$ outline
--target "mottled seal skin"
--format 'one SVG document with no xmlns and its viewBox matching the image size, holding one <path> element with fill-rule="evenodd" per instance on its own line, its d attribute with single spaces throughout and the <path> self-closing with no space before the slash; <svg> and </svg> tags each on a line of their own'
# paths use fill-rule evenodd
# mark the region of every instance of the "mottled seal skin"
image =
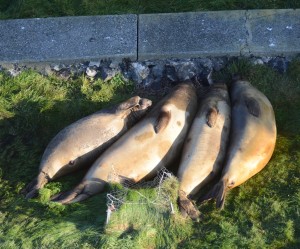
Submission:
<svg viewBox="0 0 300 249">
<path fill-rule="evenodd" d="M 187 213 L 191 218 L 196 219 L 199 215 L 199 211 L 193 207 L 192 203 L 188 201 L 187 197 L 193 197 L 202 187 L 213 179 L 222 171 L 223 161 L 225 156 L 227 143 L 229 137 L 231 114 L 231 110 L 229 96 L 226 84 L 219 83 L 211 85 L 201 97 L 199 108 L 185 142 L 177 176 L 180 182 L 179 191 L 179 204 L 182 214 Z"/>
<path fill-rule="evenodd" d="M 110 109 L 104 109 L 81 119 L 61 130 L 50 142 L 46 148 L 41 160 L 38 176 L 22 191 L 28 199 L 36 196 L 40 188 L 50 181 L 68 173 L 76 170 L 85 166 L 90 166 L 96 160 L 98 156 L 139 120 L 145 114 L 152 103 L 150 100 L 136 96 L 122 103 L 117 106 Z"/>
<path fill-rule="evenodd" d="M 108 181 L 117 182 L 122 182 L 122 180 L 128 180 L 137 182 L 147 177 L 153 176 L 158 170 L 171 164 L 175 156 L 179 154 L 182 148 L 185 137 L 194 117 L 197 107 L 197 98 L 194 86 L 190 83 L 183 83 L 178 85 L 165 97 L 139 122 L 126 133 L 98 158 L 87 173 L 82 182 L 74 189 L 68 192 L 55 196 L 52 200 L 65 204 L 83 200 L 94 194 L 101 192 Z M 113 173 L 115 173 L 120 177 L 112 178 Z"/>
<path fill-rule="evenodd" d="M 273 108 L 267 97 L 248 82 L 239 80 L 232 83 L 230 91 L 232 106 L 232 119 L 231 124 L 230 139 L 221 178 L 219 182 L 212 188 L 207 195 L 200 199 L 200 201 L 212 198 L 216 198 L 216 203 L 218 208 L 223 208 L 227 191 L 243 183 L 264 168 L 269 161 L 273 153 L 275 147 L 277 130 Z"/>
</svg>

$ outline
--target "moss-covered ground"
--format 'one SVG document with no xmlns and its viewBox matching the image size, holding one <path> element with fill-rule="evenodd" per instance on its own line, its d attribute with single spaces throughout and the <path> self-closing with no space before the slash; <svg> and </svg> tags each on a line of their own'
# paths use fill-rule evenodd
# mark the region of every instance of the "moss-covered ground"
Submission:
<svg viewBox="0 0 300 249">
<path fill-rule="evenodd" d="M 297 0 L 213 0 L 209 1 L 203 0 L 174 0 L 170 1 L 150 0 L 96 0 L 92 1 L 84 0 L 50 0 L 46 1 L 38 0 L 0 0 L 0 19 L 28 18 L 66 16 L 98 15 L 119 14 L 124 14 L 165 13 L 176 12 L 199 11 L 231 10 L 244 9 L 273 9 L 300 8 L 300 2 Z"/>
<path fill-rule="evenodd" d="M 270 99 L 275 111 L 278 130 L 278 138 L 274 155 L 265 169 L 245 183 L 229 192 L 223 212 L 216 210 L 213 202 L 209 202 L 199 207 L 203 215 L 202 221 L 196 222 L 181 219 L 179 215 L 170 215 L 166 213 L 152 213 L 151 207 L 132 207 L 128 210 L 122 208 L 115 215 L 112 225 L 105 228 L 106 210 L 106 193 L 99 194 L 83 202 L 65 206 L 50 202 L 49 197 L 57 192 L 71 188 L 80 181 L 85 172 L 81 171 L 48 184 L 41 190 L 39 199 L 27 200 L 18 192 L 37 174 L 40 159 L 45 148 L 52 137 L 65 126 L 82 117 L 134 95 L 135 89 L 132 83 L 126 83 L 120 75 L 105 83 L 100 80 L 90 81 L 83 76 L 72 80 L 65 80 L 55 77 L 45 77 L 33 71 L 26 71 L 13 78 L 0 71 L 0 248 L 183 248 L 300 248 L 300 80 L 300 60 L 293 60 L 286 74 L 280 74 L 263 65 L 251 65 L 245 60 L 238 60 L 220 72 L 214 74 L 215 79 L 230 80 L 230 74 L 239 73 L 246 77 Z M 135 226 L 124 226 L 124 231 L 119 233 L 125 218 L 127 223 Z M 122 217 L 118 226 L 116 217 Z M 149 196 L 153 195 L 153 191 L 149 190 Z M 147 196 L 147 190 L 142 193 Z"/>
</svg>

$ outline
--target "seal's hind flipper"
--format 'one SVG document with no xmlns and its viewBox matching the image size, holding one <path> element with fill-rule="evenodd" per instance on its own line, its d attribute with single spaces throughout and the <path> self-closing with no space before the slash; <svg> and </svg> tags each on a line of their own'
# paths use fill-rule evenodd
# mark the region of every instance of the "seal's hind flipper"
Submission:
<svg viewBox="0 0 300 249">
<path fill-rule="evenodd" d="M 224 180 L 223 180 L 219 182 L 218 187 L 216 198 L 216 207 L 222 209 L 224 208 L 224 204 L 227 191 L 226 185 Z"/>
<path fill-rule="evenodd" d="M 178 203 L 180 210 L 181 214 L 185 217 L 188 215 L 192 220 L 198 220 L 200 216 L 200 212 L 199 211 L 193 204 L 191 200 L 189 200 L 184 192 L 185 191 L 179 191 L 178 202 Z"/>
<path fill-rule="evenodd" d="M 68 191 L 64 193 L 60 193 L 52 197 L 51 200 L 62 204 L 69 204 L 81 201 L 86 199 L 93 195 L 98 193 L 102 191 L 104 187 L 104 181 L 98 181 L 100 180 L 96 181 L 86 181 L 80 184 L 72 190 Z"/>
<path fill-rule="evenodd" d="M 259 117 L 261 113 L 260 107 L 258 101 L 256 99 L 249 97 L 250 98 L 246 98 L 245 101 L 248 111 L 250 114 L 256 117 Z"/>
<path fill-rule="evenodd" d="M 216 200 L 216 207 L 222 209 L 223 209 L 227 190 L 225 185 L 225 181 L 223 180 L 221 180 L 221 181 L 214 185 L 210 191 L 205 195 L 204 196 L 199 198 L 197 202 L 198 203 L 202 203 L 211 199 L 215 198 Z"/>
<path fill-rule="evenodd" d="M 207 112 L 206 117 L 206 121 L 207 125 L 211 128 L 215 126 L 218 114 L 218 110 L 215 108 L 210 108 Z"/>
<path fill-rule="evenodd" d="M 157 119 L 154 129 L 155 129 L 155 133 L 158 133 L 164 130 L 167 126 L 170 120 L 171 116 L 171 115 L 170 111 L 161 111 Z"/>
<path fill-rule="evenodd" d="M 57 202 L 62 204 L 66 204 L 70 203 L 81 194 L 84 190 L 84 184 L 79 184 L 78 186 L 71 190 L 70 191 L 58 193 L 58 194 L 51 197 L 51 201 Z"/>
</svg>

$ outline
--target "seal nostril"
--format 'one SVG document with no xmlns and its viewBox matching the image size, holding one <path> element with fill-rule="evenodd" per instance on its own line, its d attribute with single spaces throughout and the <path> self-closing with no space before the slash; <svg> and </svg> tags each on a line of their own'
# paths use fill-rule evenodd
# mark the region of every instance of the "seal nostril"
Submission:
<svg viewBox="0 0 300 249">
<path fill-rule="evenodd" d="M 69 165 L 74 165 L 75 164 L 75 160 L 71 160 L 70 162 L 69 160 Z"/>
</svg>

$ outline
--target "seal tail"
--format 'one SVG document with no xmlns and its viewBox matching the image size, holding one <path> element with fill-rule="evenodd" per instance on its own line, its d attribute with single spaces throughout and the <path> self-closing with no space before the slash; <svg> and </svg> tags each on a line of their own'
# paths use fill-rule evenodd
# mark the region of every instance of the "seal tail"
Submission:
<svg viewBox="0 0 300 249">
<path fill-rule="evenodd" d="M 102 181 L 86 181 L 84 182 L 79 184 L 78 186 L 71 190 L 66 192 L 63 192 L 53 196 L 50 200 L 56 202 L 63 204 L 69 204 L 79 202 L 84 200 L 90 197 L 91 196 L 96 194 L 102 191 L 104 187 L 104 185 Z"/>
<path fill-rule="evenodd" d="M 222 209 L 224 208 L 224 204 L 227 191 L 227 185 L 225 180 L 223 179 L 220 181 L 212 187 L 212 188 L 207 194 L 202 197 L 198 199 L 197 203 L 202 203 L 211 199 L 216 199 L 216 207 Z"/>
<path fill-rule="evenodd" d="M 40 172 L 38 176 L 31 181 L 24 189 L 22 189 L 21 193 L 24 194 L 26 199 L 28 199 L 33 198 L 38 196 L 38 190 L 41 188 L 50 181 L 50 180 L 49 176 L 45 173 L 44 172 Z"/>
</svg>

